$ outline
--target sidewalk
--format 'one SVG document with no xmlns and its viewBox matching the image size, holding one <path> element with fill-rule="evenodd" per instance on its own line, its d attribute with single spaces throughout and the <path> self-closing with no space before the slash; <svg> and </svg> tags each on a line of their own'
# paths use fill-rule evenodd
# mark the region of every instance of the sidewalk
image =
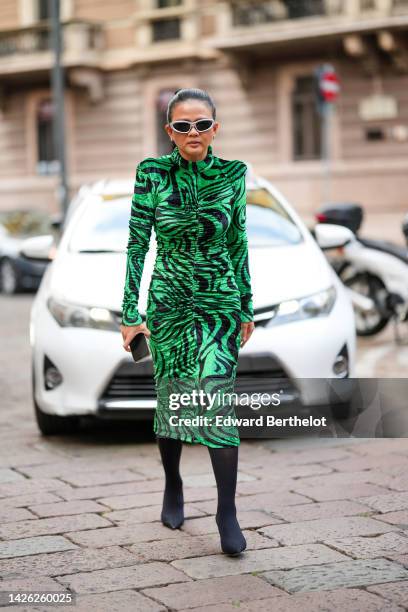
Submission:
<svg viewBox="0 0 408 612">
<path fill-rule="evenodd" d="M 1 590 L 69 590 L 77 592 L 76 612 L 130 610 L 150 611 L 187 610 L 198 612 L 268 611 L 402 611 L 408 607 L 408 439 L 335 439 L 273 440 L 261 442 L 243 441 L 240 448 L 240 466 L 237 493 L 238 516 L 249 546 L 240 557 L 234 558 L 221 554 L 215 521 L 216 493 L 207 448 L 184 446 L 181 469 L 185 484 L 186 520 L 181 530 L 171 531 L 159 521 L 163 486 L 162 473 L 154 443 L 130 444 L 112 440 L 112 434 L 46 441 L 39 438 L 32 423 L 20 423 L 14 434 L 1 427 L 1 495 L 0 560 Z M 27 610 L 50 610 L 49 606 L 27 606 Z"/>
</svg>

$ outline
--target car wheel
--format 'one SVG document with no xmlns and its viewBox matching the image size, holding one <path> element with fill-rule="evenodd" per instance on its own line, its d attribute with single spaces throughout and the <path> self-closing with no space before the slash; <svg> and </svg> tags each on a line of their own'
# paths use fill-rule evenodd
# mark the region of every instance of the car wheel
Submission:
<svg viewBox="0 0 408 612">
<path fill-rule="evenodd" d="M 38 405 L 35 399 L 35 386 L 34 367 L 32 363 L 32 394 L 36 420 L 41 433 L 46 436 L 53 435 L 65 435 L 77 432 L 79 428 L 79 417 L 75 416 L 71 416 L 65 417 L 66 416 L 53 415 L 43 412 Z"/>
<path fill-rule="evenodd" d="M 77 432 L 79 427 L 79 418 L 74 416 L 64 417 L 56 415 L 51 415 L 46 413 L 41 410 L 35 400 L 34 401 L 35 415 L 38 426 L 42 434 L 46 436 L 53 435 L 65 435 Z"/>
<path fill-rule="evenodd" d="M 2 293 L 9 295 L 13 295 L 17 292 L 19 287 L 18 278 L 15 268 L 12 263 L 11 259 L 3 259 L 0 264 L 0 281 L 1 289 Z"/>
</svg>

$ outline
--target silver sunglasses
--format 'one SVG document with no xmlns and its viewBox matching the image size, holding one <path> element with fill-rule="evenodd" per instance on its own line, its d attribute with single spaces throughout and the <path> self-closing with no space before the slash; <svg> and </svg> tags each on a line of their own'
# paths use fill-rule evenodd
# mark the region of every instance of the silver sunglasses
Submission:
<svg viewBox="0 0 408 612">
<path fill-rule="evenodd" d="M 171 123 L 170 122 L 170 126 L 177 132 L 185 134 L 189 133 L 192 127 L 194 126 L 198 132 L 204 132 L 209 130 L 214 125 L 215 121 L 214 119 L 201 119 L 195 122 L 191 122 L 186 120 L 178 120 Z"/>
</svg>

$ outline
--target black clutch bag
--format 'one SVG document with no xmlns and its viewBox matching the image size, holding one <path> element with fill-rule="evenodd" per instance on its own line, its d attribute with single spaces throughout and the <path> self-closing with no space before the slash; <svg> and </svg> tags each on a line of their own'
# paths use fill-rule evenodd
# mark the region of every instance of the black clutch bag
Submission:
<svg viewBox="0 0 408 612">
<path fill-rule="evenodd" d="M 144 333 L 140 332 L 133 338 L 129 345 L 131 350 L 134 361 L 137 362 L 150 355 L 150 351 L 146 337 Z"/>
</svg>

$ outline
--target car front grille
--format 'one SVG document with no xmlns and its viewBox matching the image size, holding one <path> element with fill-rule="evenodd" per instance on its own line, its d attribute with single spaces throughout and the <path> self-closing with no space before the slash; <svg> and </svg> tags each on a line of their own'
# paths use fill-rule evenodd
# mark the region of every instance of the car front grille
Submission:
<svg viewBox="0 0 408 612">
<path fill-rule="evenodd" d="M 102 400 L 135 399 L 156 399 L 156 394 L 153 373 L 153 367 L 152 362 L 144 362 L 140 363 L 130 362 L 124 362 L 116 371 L 102 395 L 100 399 Z"/>
<path fill-rule="evenodd" d="M 273 356 L 269 354 L 258 354 L 256 355 L 248 355 L 239 357 L 234 390 L 237 394 L 248 393 L 273 393 L 279 391 L 289 393 L 298 393 L 285 371 Z M 114 400 L 124 400 L 128 399 L 139 400 L 152 400 L 156 399 L 155 383 L 153 373 L 153 365 L 151 361 L 135 363 L 126 361 L 122 363 L 116 371 L 101 395 L 100 400 L 102 404 Z"/>
</svg>

